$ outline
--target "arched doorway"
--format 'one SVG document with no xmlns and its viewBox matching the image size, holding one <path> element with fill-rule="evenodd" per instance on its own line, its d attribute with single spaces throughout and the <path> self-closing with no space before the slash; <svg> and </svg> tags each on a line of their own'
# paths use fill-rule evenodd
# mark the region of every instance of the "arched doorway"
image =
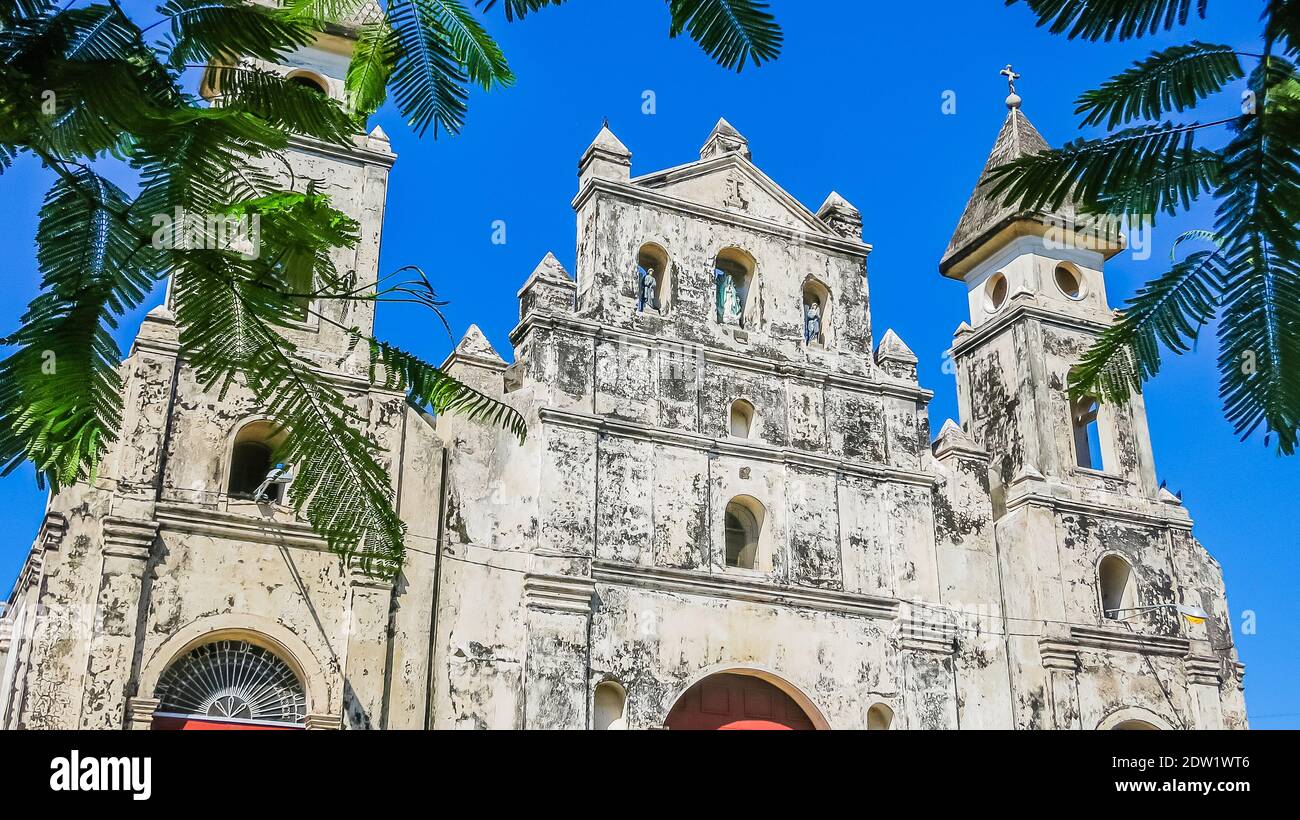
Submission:
<svg viewBox="0 0 1300 820">
<path fill-rule="evenodd" d="M 305 690 L 299 677 L 285 661 L 269 650 L 245 640 L 216 640 L 199 645 L 173 662 L 159 678 L 156 689 L 159 704 L 152 723 L 152 729 L 221 730 L 279 730 L 304 728 L 306 707 Z"/>
<path fill-rule="evenodd" d="M 817 728 L 806 711 L 786 692 L 764 679 L 753 675 L 724 672 L 711 675 L 693 684 L 675 703 L 665 722 L 665 728 L 677 730 L 810 730 Z"/>
</svg>

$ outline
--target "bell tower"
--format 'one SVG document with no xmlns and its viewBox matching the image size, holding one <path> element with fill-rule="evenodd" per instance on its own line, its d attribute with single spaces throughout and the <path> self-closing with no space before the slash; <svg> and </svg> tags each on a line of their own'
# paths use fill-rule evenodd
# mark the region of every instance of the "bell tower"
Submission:
<svg viewBox="0 0 1300 820">
<path fill-rule="evenodd" d="M 369 133 L 357 132 L 348 146 L 335 144 L 300 135 L 291 135 L 288 148 L 280 157 L 267 160 L 264 167 L 279 187 L 304 193 L 310 185 L 315 192 L 329 196 L 331 205 L 360 223 L 356 247 L 335 249 L 333 259 L 338 275 L 352 279 L 361 288 L 377 280 L 380 242 L 389 173 L 396 158 L 386 134 L 377 125 Z M 372 1 L 360 7 L 350 18 L 326 25 L 314 41 L 289 53 L 280 64 L 249 58 L 239 67 L 282 75 L 291 82 L 310 87 L 345 107 L 349 106 L 344 81 L 360 27 L 384 14 Z M 289 336 L 300 351 L 330 369 L 337 366 L 349 375 L 363 374 L 366 364 L 345 328 L 357 327 L 364 335 L 373 333 L 374 305 L 372 301 L 321 300 L 307 308 Z M 206 72 L 199 92 L 214 105 L 221 104 L 220 73 Z M 266 5 L 278 6 L 276 0 L 256 0 Z"/>
<path fill-rule="evenodd" d="M 1013 81 L 1020 77 L 1008 68 L 1003 71 L 1011 83 L 1008 113 L 977 186 L 964 211 L 940 265 L 941 274 L 966 284 L 970 318 L 956 330 L 952 352 L 958 375 L 960 411 L 966 431 L 992 454 L 992 487 L 996 509 L 1004 509 L 1007 497 L 1023 481 L 1043 481 L 1087 492 L 1135 494 L 1155 500 L 1157 488 L 1142 396 L 1136 395 L 1126 405 L 1101 404 L 1090 398 L 1071 403 L 1068 394 L 1068 372 L 1113 320 L 1104 289 L 1104 263 L 1124 249 L 1125 238 L 1117 232 L 1097 228 L 1068 201 L 1054 211 L 1027 212 L 1005 204 L 992 191 L 990 176 L 994 168 L 1050 147 L 1025 115 Z"/>
</svg>

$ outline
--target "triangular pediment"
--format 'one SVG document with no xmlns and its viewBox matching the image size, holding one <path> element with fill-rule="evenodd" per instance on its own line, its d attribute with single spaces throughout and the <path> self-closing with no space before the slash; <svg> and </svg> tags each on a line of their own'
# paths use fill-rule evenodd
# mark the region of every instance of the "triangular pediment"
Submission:
<svg viewBox="0 0 1300 820">
<path fill-rule="evenodd" d="M 676 198 L 781 225 L 792 229 L 833 236 L 834 232 L 811 211 L 750 162 L 737 153 L 730 153 L 630 180 L 634 184 Z"/>
</svg>

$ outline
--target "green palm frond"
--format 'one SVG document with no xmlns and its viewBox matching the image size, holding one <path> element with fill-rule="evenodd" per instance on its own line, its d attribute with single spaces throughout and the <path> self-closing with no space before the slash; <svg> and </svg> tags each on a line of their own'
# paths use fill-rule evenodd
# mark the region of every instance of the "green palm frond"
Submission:
<svg viewBox="0 0 1300 820">
<path fill-rule="evenodd" d="M 1294 453 L 1300 424 L 1300 146 L 1295 139 L 1296 114 L 1287 91 L 1295 81 L 1295 67 L 1277 57 L 1266 58 L 1251 76 L 1251 87 L 1265 89 L 1257 115 L 1242 120 L 1224 153 L 1224 175 L 1216 233 L 1223 239 L 1228 280 L 1221 331 L 1220 388 L 1227 416 L 1238 434 L 1247 437 L 1262 424 L 1277 437 L 1280 451 Z M 1282 89 L 1275 108 L 1267 90 L 1278 87 Z"/>
<path fill-rule="evenodd" d="M 457 61 L 464 66 L 469 80 L 488 90 L 495 86 L 508 86 L 514 82 L 514 77 L 499 46 L 478 21 L 469 9 L 459 0 L 415 0 L 426 5 L 437 20 Z"/>
<path fill-rule="evenodd" d="M 83 168 L 55 182 L 41 211 L 37 239 L 37 260 L 43 275 L 42 291 L 30 305 L 19 331 L 3 342 L 18 349 L 0 364 L 0 474 L 7 474 L 26 458 L 56 487 L 94 477 L 104 447 L 115 438 L 121 419 L 121 382 L 117 369 L 122 354 L 110 334 L 121 314 L 139 305 L 158 279 L 159 259 L 120 218 L 130 201 L 120 189 L 91 171 Z"/>
<path fill-rule="evenodd" d="M 508 430 L 522 443 L 527 436 L 527 425 L 521 414 L 510 405 L 480 392 L 411 354 L 390 344 L 368 337 L 371 381 L 390 389 L 405 390 L 414 404 L 429 407 L 435 414 L 452 413 L 483 423 Z"/>
<path fill-rule="evenodd" d="M 768 4 L 759 0 L 669 0 L 671 19 L 670 36 L 676 37 L 685 31 L 711 56 L 723 67 L 740 71 L 749 60 L 756 66 L 780 56 L 783 35 L 773 16 L 768 11 Z"/>
<path fill-rule="evenodd" d="M 1133 391 L 1141 392 L 1143 382 L 1156 374 L 1161 366 L 1160 344 L 1178 353 L 1187 351 L 1198 336 L 1201 328 L 1214 316 L 1223 287 L 1222 262 L 1215 251 L 1200 251 L 1175 264 L 1170 271 L 1145 286 L 1130 300 L 1120 321 L 1106 330 L 1069 374 L 1069 389 L 1073 400 L 1089 394 L 1113 402 L 1126 402 Z"/>
<path fill-rule="evenodd" d="M 464 86 L 468 78 L 453 50 L 438 16 L 425 0 L 396 0 L 389 8 L 388 20 L 400 49 L 390 80 L 391 94 L 408 123 L 418 135 L 423 135 L 432 124 L 436 136 L 441 128 L 450 134 L 458 133 L 464 125 L 468 95 Z"/>
<path fill-rule="evenodd" d="M 1106 212 L 1108 202 L 1138 199 L 1154 207 L 1144 213 L 1153 213 L 1197 196 L 1214 170 L 1206 167 L 1204 155 L 1194 148 L 1196 125 L 1182 126 L 1167 123 L 1123 130 L 1100 140 L 1076 140 L 1059 149 L 1026 156 L 993 170 L 991 194 L 1026 211 L 1056 210 L 1072 199 L 1090 210 Z"/>
<path fill-rule="evenodd" d="M 1081 95 L 1076 113 L 1084 115 L 1084 125 L 1105 125 L 1109 128 L 1138 119 L 1152 120 L 1174 111 L 1180 112 L 1195 107 L 1200 100 L 1220 91 L 1230 82 L 1245 76 L 1239 58 L 1231 46 L 1193 42 L 1159 51 L 1103 84 L 1100 88 Z"/>
<path fill-rule="evenodd" d="M 206 85 L 219 91 L 216 100 L 222 105 L 248 112 L 276 128 L 338 144 L 344 143 L 359 129 L 354 121 L 335 100 L 330 99 L 314 88 L 287 79 L 281 74 L 249 67 L 213 66 L 206 71 Z"/>
<path fill-rule="evenodd" d="M 365 5 L 369 4 L 373 0 L 283 0 L 281 12 L 285 18 L 316 26 L 348 20 Z"/>
<path fill-rule="evenodd" d="M 1070 39 L 1081 38 L 1089 40 L 1123 40 L 1144 36 L 1185 24 L 1193 14 L 1204 19 L 1209 0 L 1005 0 L 1008 6 L 1024 2 L 1038 18 L 1038 26 L 1048 26 L 1052 34 L 1066 34 Z"/>
<path fill-rule="evenodd" d="M 1150 218 L 1152 225 L 1158 212 L 1175 215 L 1180 207 L 1186 210 L 1199 195 L 1214 191 L 1221 182 L 1222 158 L 1219 152 L 1193 148 L 1159 156 L 1147 176 L 1118 179 L 1094 200 L 1081 203 L 1085 211 L 1117 215 L 1134 215 Z"/>
<path fill-rule="evenodd" d="M 505 16 L 508 22 L 524 18 L 530 13 L 549 7 L 562 5 L 567 0 L 504 0 L 503 5 Z M 498 0 L 475 0 L 476 4 L 480 6 L 486 12 L 496 6 Z"/>
<path fill-rule="evenodd" d="M 395 66 L 400 50 L 395 35 L 385 19 L 365 26 L 360 30 L 346 76 L 346 87 L 350 104 L 359 117 L 365 118 L 374 113 L 383 103 L 387 96 L 387 86 Z"/>
<path fill-rule="evenodd" d="M 312 41 L 313 34 L 310 26 L 267 7 L 238 0 L 169 0 L 157 10 L 170 21 L 171 35 L 168 63 L 177 68 L 191 64 L 204 65 L 215 59 L 229 61 L 241 57 L 254 57 L 273 62 L 283 62 L 289 52 Z"/>
</svg>

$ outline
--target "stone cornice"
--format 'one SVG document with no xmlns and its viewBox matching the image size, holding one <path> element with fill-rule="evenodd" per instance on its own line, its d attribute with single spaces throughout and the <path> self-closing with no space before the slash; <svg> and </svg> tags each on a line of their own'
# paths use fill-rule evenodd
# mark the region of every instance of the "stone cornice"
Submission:
<svg viewBox="0 0 1300 820">
<path fill-rule="evenodd" d="M 1069 316 L 1028 303 L 1022 302 L 1017 304 L 1013 302 L 999 316 L 975 329 L 963 334 L 961 339 L 952 343 L 951 352 L 954 358 L 965 353 L 972 348 L 980 345 L 1008 330 L 1021 320 L 1032 319 L 1050 325 L 1067 329 L 1099 334 L 1111 327 L 1110 323 L 1073 316 Z"/>
<path fill-rule="evenodd" d="M 1184 658 L 1184 668 L 1187 675 L 1189 684 L 1218 687 L 1222 681 L 1223 668 L 1220 659 L 1216 656 L 1189 655 Z"/>
<path fill-rule="evenodd" d="M 185 532 L 230 540 L 328 550 L 328 544 L 305 523 L 253 518 L 235 513 L 218 511 L 195 505 L 170 502 L 159 502 L 155 514 L 162 531 Z"/>
<path fill-rule="evenodd" d="M 928 404 L 934 395 L 933 391 L 908 384 L 843 373 L 802 364 L 737 353 L 696 343 L 690 343 L 613 327 L 574 317 L 545 312 L 530 313 L 516 325 L 508 337 L 516 348 L 533 328 L 560 329 L 588 338 L 614 340 L 621 344 L 636 345 L 651 350 L 697 356 L 707 363 L 721 364 L 750 372 L 801 379 L 866 394 L 885 395 Z"/>
<path fill-rule="evenodd" d="M 592 563 L 592 577 L 597 582 L 707 597 L 816 610 L 890 620 L 897 619 L 900 604 L 896 599 L 810 587 L 788 586 L 765 581 L 722 574 L 636 565 L 597 560 Z"/>
<path fill-rule="evenodd" d="M 524 590 L 523 597 L 525 606 L 530 609 L 539 609 L 584 614 L 590 613 L 595 586 L 593 579 L 573 576 L 533 573 L 527 573 L 524 579 Z"/>
<path fill-rule="evenodd" d="M 814 232 L 814 228 L 800 230 L 780 223 L 698 203 L 665 194 L 642 187 L 634 183 L 622 183 L 600 178 L 592 178 L 586 182 L 571 204 L 578 211 L 598 193 L 641 204 L 653 206 L 682 213 L 693 218 L 740 226 L 750 230 L 827 251 L 864 259 L 871 252 L 871 246 L 835 235 Z M 720 158 L 716 162 L 726 165 L 725 158 Z M 823 225 L 820 230 L 830 231 Z"/>
<path fill-rule="evenodd" d="M 671 444 L 722 455 L 732 455 L 754 461 L 777 463 L 830 473 L 838 473 L 928 487 L 934 487 L 939 477 L 932 473 L 863 462 L 859 462 L 787 448 L 776 447 L 751 440 L 739 439 L 717 439 L 696 433 L 649 426 L 614 418 L 543 407 L 539 412 L 540 419 L 545 423 L 615 435 L 624 438 Z"/>
<path fill-rule="evenodd" d="M 899 647 L 902 651 L 921 652 L 944 655 L 955 654 L 957 630 L 955 625 L 927 618 L 908 617 L 898 621 L 897 636 Z"/>
<path fill-rule="evenodd" d="M 289 135 L 289 147 L 305 152 L 317 154 L 339 160 L 378 165 L 390 169 L 396 161 L 396 154 L 390 151 L 380 152 L 355 144 L 348 147 L 343 147 L 301 135 Z M 358 133 L 357 138 L 363 140 L 367 137 Z"/>
<path fill-rule="evenodd" d="M 1046 506 L 1057 512 L 1065 512 L 1085 515 L 1157 528 L 1168 528 L 1191 531 L 1194 523 L 1185 515 L 1178 517 L 1171 517 L 1166 514 L 1160 514 L 1132 510 L 1080 500 L 1062 498 L 1048 493 L 1030 492 L 1010 499 L 1006 502 L 1006 512 L 1010 513 L 1026 506 Z M 1158 502 L 1149 502 L 1153 505 Z"/>
<path fill-rule="evenodd" d="M 1041 661 L 1045 669 L 1072 672 L 1077 671 L 1079 664 L 1079 643 L 1073 639 L 1057 636 L 1039 638 L 1039 652 Z"/>
<path fill-rule="evenodd" d="M 1147 635 L 1126 631 L 1079 625 L 1070 625 L 1070 637 L 1078 646 L 1105 650 L 1115 652 L 1125 652 L 1146 655 L 1174 656 L 1181 657 L 1187 654 L 1191 645 L 1187 639 L 1164 636 Z"/>
</svg>

